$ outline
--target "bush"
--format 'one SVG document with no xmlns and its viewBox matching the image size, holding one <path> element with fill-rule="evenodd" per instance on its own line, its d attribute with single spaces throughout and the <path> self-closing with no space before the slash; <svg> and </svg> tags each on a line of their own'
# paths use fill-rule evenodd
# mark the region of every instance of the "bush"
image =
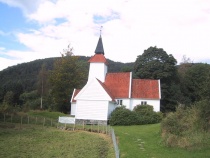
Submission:
<svg viewBox="0 0 210 158">
<path fill-rule="evenodd" d="M 110 120 L 110 125 L 137 125 L 150 124 L 159 123 L 162 119 L 162 113 L 160 112 L 155 112 L 153 111 L 153 107 L 149 105 L 139 105 L 135 107 L 133 111 L 131 111 L 127 109 L 124 107 L 118 107 L 112 112 Z"/>
<path fill-rule="evenodd" d="M 146 115 L 150 115 L 149 114 L 155 111 L 153 111 L 153 106 L 149 105 L 138 105 L 134 107 L 133 111 Z"/>
<path fill-rule="evenodd" d="M 210 101 L 208 100 L 205 100 L 201 101 L 195 104 L 197 105 L 195 105 L 199 110 L 199 123 L 205 131 L 206 131 L 210 130 Z"/>
<path fill-rule="evenodd" d="M 205 144 L 206 140 L 210 139 L 210 135 L 208 132 L 208 121 L 209 116 L 208 112 L 210 108 L 206 101 L 202 101 L 195 104 L 194 106 L 185 108 L 186 107 L 178 107 L 174 113 L 169 113 L 166 117 L 161 123 L 161 131 L 162 137 L 164 141 L 167 146 L 174 146 L 182 148 L 196 148 L 200 147 Z"/>
<path fill-rule="evenodd" d="M 138 118 L 137 124 L 141 125 L 146 124 L 150 124 L 159 123 L 162 119 L 163 116 L 161 112 L 154 112 L 153 110 L 153 106 L 149 105 L 136 105 L 138 106 L 134 107 L 134 110 L 133 110 L 136 114 Z"/>
<path fill-rule="evenodd" d="M 110 124 L 111 125 L 131 125 L 135 124 L 136 117 L 134 113 L 128 109 L 127 109 L 124 107 L 118 107 L 111 113 Z"/>
</svg>

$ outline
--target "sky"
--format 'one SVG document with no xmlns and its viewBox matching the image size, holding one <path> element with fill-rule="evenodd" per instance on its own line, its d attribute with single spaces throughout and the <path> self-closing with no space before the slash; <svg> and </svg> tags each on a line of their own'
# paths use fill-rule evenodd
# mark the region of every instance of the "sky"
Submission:
<svg viewBox="0 0 210 158">
<path fill-rule="evenodd" d="M 0 0 L 0 71 L 10 66 L 39 59 L 61 56 L 62 51 L 70 44 L 73 49 L 74 55 L 93 56 L 99 38 L 101 25 L 102 27 L 102 39 L 106 58 L 111 60 L 125 63 L 130 62 L 135 62 L 138 55 L 142 55 L 143 52 L 151 46 L 164 49 L 168 54 L 172 54 L 177 61 L 178 64 L 183 61 L 183 57 L 189 58 L 193 62 L 201 62 L 210 64 L 210 0 L 35 0 Z"/>
</svg>

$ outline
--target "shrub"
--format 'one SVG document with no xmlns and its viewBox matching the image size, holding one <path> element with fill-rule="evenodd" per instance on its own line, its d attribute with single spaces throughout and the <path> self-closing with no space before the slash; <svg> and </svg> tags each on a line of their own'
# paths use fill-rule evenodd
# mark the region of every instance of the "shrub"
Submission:
<svg viewBox="0 0 210 158">
<path fill-rule="evenodd" d="M 199 123 L 205 131 L 206 131 L 210 130 L 210 101 L 208 100 L 204 100 L 199 102 L 198 102 L 194 105 L 198 108 L 199 112 Z"/>
<path fill-rule="evenodd" d="M 133 110 L 136 114 L 138 118 L 137 124 L 141 125 L 144 124 L 151 124 L 158 123 L 162 120 L 162 116 L 163 117 L 161 112 L 154 112 L 153 110 L 153 106 L 149 105 L 136 105 L 138 106 L 134 107 L 134 110 Z"/>
<path fill-rule="evenodd" d="M 118 107 L 111 113 L 110 124 L 111 125 L 131 125 L 135 124 L 135 120 L 137 119 L 134 113 L 128 109 L 127 109 L 124 107 Z"/>
<path fill-rule="evenodd" d="M 150 124 L 159 123 L 162 119 L 162 113 L 160 112 L 155 112 L 153 111 L 153 107 L 149 105 L 139 105 L 135 107 L 133 111 L 131 111 L 127 109 L 124 107 L 118 107 L 112 112 L 110 120 L 110 125 L 137 125 Z"/>
<path fill-rule="evenodd" d="M 206 104 L 208 103 L 204 101 L 197 103 L 194 106 L 185 108 L 186 107 L 178 107 L 174 113 L 169 113 L 166 117 L 161 123 L 161 131 L 162 137 L 164 141 L 167 146 L 176 146 L 182 148 L 197 148 L 203 145 L 206 140 L 210 139 L 210 135 L 206 129 L 208 129 L 207 127 L 209 119 L 205 119 L 209 117 L 208 113 L 209 109 L 209 104 Z M 174 140 L 175 138 L 175 141 L 171 141 Z"/>
<path fill-rule="evenodd" d="M 153 111 L 153 106 L 149 105 L 138 105 L 134 107 L 133 111 L 144 114 L 145 115 L 149 114 L 155 111 Z"/>
</svg>

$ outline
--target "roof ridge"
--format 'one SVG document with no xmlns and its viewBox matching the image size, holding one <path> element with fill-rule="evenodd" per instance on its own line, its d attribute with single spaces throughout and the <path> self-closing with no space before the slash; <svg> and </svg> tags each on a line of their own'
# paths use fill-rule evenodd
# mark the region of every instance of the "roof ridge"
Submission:
<svg viewBox="0 0 210 158">
<path fill-rule="evenodd" d="M 102 82 L 98 79 L 96 77 L 97 80 L 101 85 L 107 93 L 112 99 L 112 101 L 115 101 L 115 99 L 113 95 L 110 91 L 108 87 Z"/>
</svg>

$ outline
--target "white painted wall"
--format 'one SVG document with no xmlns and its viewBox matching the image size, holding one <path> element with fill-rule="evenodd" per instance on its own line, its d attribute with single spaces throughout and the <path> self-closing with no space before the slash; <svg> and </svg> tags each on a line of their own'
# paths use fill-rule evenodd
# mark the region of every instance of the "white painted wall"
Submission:
<svg viewBox="0 0 210 158">
<path fill-rule="evenodd" d="M 76 112 L 75 118 L 77 119 L 81 119 L 96 120 L 107 120 L 108 109 L 109 103 L 108 101 L 93 101 L 95 100 L 90 101 L 78 100 L 77 99 Z"/>
<path fill-rule="evenodd" d="M 69 114 L 74 115 L 75 115 L 76 105 L 75 101 L 74 103 L 71 103 L 71 113 Z"/>
<path fill-rule="evenodd" d="M 109 118 L 112 112 L 117 106 L 117 104 L 113 102 L 109 102 L 108 111 L 107 118 Z"/>
<path fill-rule="evenodd" d="M 105 80 L 105 78 L 107 71 L 107 65 L 104 63 L 90 63 L 89 74 L 88 78 L 88 82 L 94 78 L 96 78 L 100 80 L 102 82 L 106 81 Z"/>
<path fill-rule="evenodd" d="M 93 79 L 87 83 L 83 89 L 79 92 L 75 98 L 75 100 L 102 100 L 111 101 L 112 99 L 107 93 L 101 85 L 97 79 Z"/>
</svg>

